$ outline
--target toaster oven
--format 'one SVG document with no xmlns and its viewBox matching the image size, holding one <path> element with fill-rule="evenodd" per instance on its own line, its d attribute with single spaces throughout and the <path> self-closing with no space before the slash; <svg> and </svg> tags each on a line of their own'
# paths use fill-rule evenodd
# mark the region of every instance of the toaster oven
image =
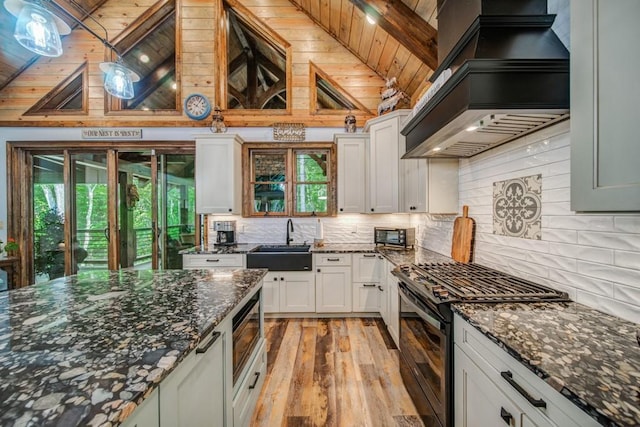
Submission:
<svg viewBox="0 0 640 427">
<path fill-rule="evenodd" d="M 374 227 L 374 240 L 375 244 L 398 246 L 406 248 L 414 247 L 415 243 L 415 228 L 396 228 Z"/>
</svg>

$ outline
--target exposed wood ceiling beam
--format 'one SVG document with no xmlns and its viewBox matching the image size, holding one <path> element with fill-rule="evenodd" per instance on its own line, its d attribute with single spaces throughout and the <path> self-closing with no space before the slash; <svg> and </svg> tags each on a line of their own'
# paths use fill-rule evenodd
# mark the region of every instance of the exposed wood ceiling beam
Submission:
<svg viewBox="0 0 640 427">
<path fill-rule="evenodd" d="M 350 0 L 356 7 L 376 20 L 377 24 L 404 46 L 430 68 L 434 70 L 438 67 L 437 48 L 437 31 L 400 0 Z"/>
</svg>

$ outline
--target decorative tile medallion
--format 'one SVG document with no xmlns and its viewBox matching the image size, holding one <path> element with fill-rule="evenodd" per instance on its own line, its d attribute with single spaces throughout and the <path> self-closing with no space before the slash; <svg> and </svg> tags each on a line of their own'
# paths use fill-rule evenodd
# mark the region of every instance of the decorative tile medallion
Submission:
<svg viewBox="0 0 640 427">
<path fill-rule="evenodd" d="M 493 183 L 493 234 L 515 237 L 520 237 L 528 239 L 541 240 L 541 210 L 542 174 L 508 180 Z"/>
</svg>

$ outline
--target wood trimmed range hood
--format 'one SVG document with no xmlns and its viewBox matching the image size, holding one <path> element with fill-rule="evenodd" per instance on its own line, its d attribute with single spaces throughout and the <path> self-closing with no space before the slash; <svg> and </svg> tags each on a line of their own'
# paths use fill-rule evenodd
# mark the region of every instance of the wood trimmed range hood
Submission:
<svg viewBox="0 0 640 427">
<path fill-rule="evenodd" d="M 440 65 L 432 77 L 433 82 L 446 70 L 450 69 L 452 74 L 422 107 L 409 118 L 401 132 L 406 138 L 407 150 L 403 158 L 443 157 L 469 157 L 563 120 L 569 118 L 569 52 L 551 28 L 556 16 L 547 14 L 547 0 L 438 0 L 438 53 Z"/>
</svg>

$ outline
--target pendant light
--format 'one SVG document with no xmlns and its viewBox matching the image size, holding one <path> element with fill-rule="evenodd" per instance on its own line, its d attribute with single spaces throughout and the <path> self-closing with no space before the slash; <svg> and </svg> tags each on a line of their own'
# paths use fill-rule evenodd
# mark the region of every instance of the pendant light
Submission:
<svg viewBox="0 0 640 427">
<path fill-rule="evenodd" d="M 60 35 L 65 35 L 71 32 L 70 27 L 60 18 L 43 6 L 43 2 L 54 4 L 81 27 L 97 38 L 108 48 L 116 54 L 117 62 L 104 62 L 100 64 L 100 68 L 105 74 L 104 87 L 106 92 L 117 98 L 130 99 L 134 97 L 133 83 L 140 80 L 139 75 L 122 64 L 122 58 L 117 49 L 108 40 L 108 34 L 106 28 L 96 20 L 79 4 L 73 0 L 69 2 L 82 11 L 84 16 L 90 19 L 103 29 L 105 33 L 104 39 L 81 20 L 52 0 L 35 0 L 35 2 L 22 0 L 4 0 L 4 7 L 13 15 L 18 17 L 14 34 L 15 38 L 22 46 L 35 53 L 46 56 L 55 57 L 59 56 L 63 53 Z"/>
<path fill-rule="evenodd" d="M 56 57 L 61 56 L 63 52 L 60 35 L 68 35 L 71 31 L 70 27 L 63 21 L 45 8 L 38 2 L 27 2 L 23 0 L 5 0 L 4 6 L 12 15 L 17 17 L 17 21 L 14 32 L 14 36 L 18 43 L 27 49 L 37 54 L 50 57 Z"/>
</svg>

